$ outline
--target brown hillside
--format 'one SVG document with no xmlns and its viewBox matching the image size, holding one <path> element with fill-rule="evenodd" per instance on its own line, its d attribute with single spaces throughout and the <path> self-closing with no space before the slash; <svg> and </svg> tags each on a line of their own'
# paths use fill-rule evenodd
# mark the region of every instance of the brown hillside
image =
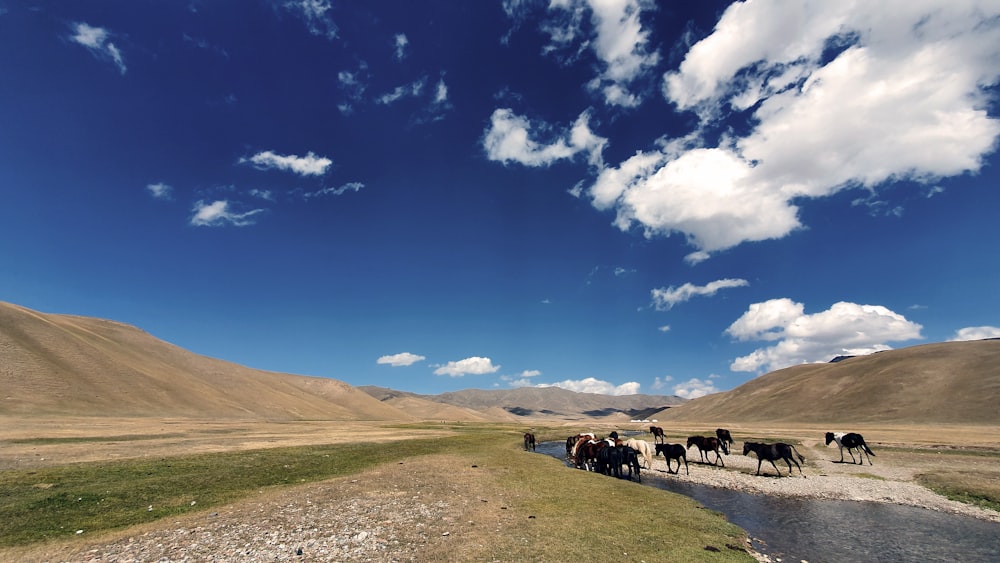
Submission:
<svg viewBox="0 0 1000 563">
<path fill-rule="evenodd" d="M 991 425 L 1000 425 L 1000 408 L 996 405 L 1000 394 L 1000 340 L 977 341 L 928 344 L 851 358 L 835 363 L 799 365 L 768 373 L 730 391 L 696 399 L 657 415 L 662 422 L 730 422 L 736 424 L 755 422 L 852 423 L 937 423 Z"/>
<path fill-rule="evenodd" d="M 411 416 L 338 380 L 268 372 L 194 354 L 158 339 L 137 328 L 117 322 L 83 317 L 42 313 L 0 301 L 0 415 L 156 417 L 187 417 L 229 419 L 312 420 L 412 420 Z"/>
</svg>

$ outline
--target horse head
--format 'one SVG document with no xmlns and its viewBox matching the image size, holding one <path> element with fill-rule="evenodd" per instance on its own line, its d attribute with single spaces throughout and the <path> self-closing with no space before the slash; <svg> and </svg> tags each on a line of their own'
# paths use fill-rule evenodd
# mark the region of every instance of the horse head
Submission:
<svg viewBox="0 0 1000 563">
<path fill-rule="evenodd" d="M 700 437 L 696 436 L 692 436 L 687 439 L 687 446 L 688 450 L 692 445 L 698 444 L 700 441 Z"/>
<path fill-rule="evenodd" d="M 751 442 L 744 442 L 743 451 L 743 455 L 746 456 L 751 451 L 753 451 L 752 445 L 757 445 Z"/>
<path fill-rule="evenodd" d="M 828 431 L 825 435 L 825 444 L 828 445 L 832 442 L 833 442 L 835 438 L 833 433 Z"/>
</svg>

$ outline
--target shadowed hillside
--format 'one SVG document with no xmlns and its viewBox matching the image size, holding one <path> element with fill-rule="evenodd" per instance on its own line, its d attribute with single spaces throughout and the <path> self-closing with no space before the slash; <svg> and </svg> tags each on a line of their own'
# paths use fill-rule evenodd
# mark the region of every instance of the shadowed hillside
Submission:
<svg viewBox="0 0 1000 563">
<path fill-rule="evenodd" d="M 112 321 L 76 316 L 45 314 L 0 301 L 0 415 L 78 415 L 85 416 L 230 418 L 280 420 L 410 420 L 414 417 L 337 380 L 267 372 L 195 354 L 158 339 L 137 328 Z"/>
<path fill-rule="evenodd" d="M 791 421 L 800 422 L 913 423 L 917 424 L 942 423 L 1000 425 L 1000 339 L 929 344 L 844 359 L 835 363 L 799 365 L 768 373 L 730 391 L 699 398 L 657 416 L 663 422 L 730 422 L 734 423 Z"/>
<path fill-rule="evenodd" d="M 491 412 L 502 413 L 515 420 L 521 417 L 571 419 L 613 417 L 617 419 L 642 418 L 665 407 L 681 404 L 686 400 L 675 396 L 649 395 L 639 394 L 615 396 L 576 392 L 556 387 L 527 387 L 499 390 L 468 389 L 436 395 L 420 395 L 376 387 L 361 387 L 367 392 L 378 398 L 403 396 L 456 406 L 482 413 Z M 489 418 L 498 421 L 496 413 Z"/>
</svg>

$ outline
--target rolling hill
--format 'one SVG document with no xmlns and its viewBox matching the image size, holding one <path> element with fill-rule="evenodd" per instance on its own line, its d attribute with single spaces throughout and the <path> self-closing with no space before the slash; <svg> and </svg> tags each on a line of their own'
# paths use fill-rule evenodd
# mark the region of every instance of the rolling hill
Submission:
<svg viewBox="0 0 1000 563">
<path fill-rule="evenodd" d="M 413 420 L 410 414 L 381 402 L 343 382 L 331 379 L 267 372 L 201 356 L 158 339 L 133 326 L 95 318 L 41 313 L 0 301 L 0 415 L 47 416 L 191 417 L 196 418 L 290 420 Z"/>
<path fill-rule="evenodd" d="M 561 388 L 471 389 L 437 395 L 421 395 L 377 387 L 354 387 L 338 380 L 264 371 L 198 355 L 161 340 L 133 326 L 109 320 L 39 312 L 0 301 L 0 416 L 96 416 L 268 420 L 446 420 L 520 422 L 592 419 L 618 423 L 634 418 L 654 418 L 662 422 L 748 423 L 767 422 L 961 424 L 1000 425 L 1000 340 L 927 344 L 824 364 L 800 365 L 765 374 L 733 390 L 689 401 L 676 397 L 656 395 L 612 396 L 572 392 Z"/>
<path fill-rule="evenodd" d="M 890 423 L 1000 425 L 1000 339 L 975 341 L 934 343 L 881 352 L 871 355 L 847 358 L 833 363 L 798 365 L 765 374 L 730 391 L 696 399 L 657 415 L 662 422 L 731 422 L 735 423 L 772 422 L 834 423 L 845 421 L 860 423 Z"/>
</svg>

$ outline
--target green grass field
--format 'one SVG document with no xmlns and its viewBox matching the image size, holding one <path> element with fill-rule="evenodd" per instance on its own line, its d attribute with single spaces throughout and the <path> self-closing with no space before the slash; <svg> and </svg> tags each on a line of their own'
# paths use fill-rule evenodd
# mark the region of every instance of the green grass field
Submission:
<svg viewBox="0 0 1000 563">
<path fill-rule="evenodd" d="M 23 547 L 55 541 L 73 542 L 77 530 L 85 530 L 88 539 L 113 531 L 240 501 L 260 492 L 354 475 L 378 465 L 445 453 L 485 467 L 483 486 L 509 491 L 534 518 L 514 525 L 523 527 L 510 537 L 530 537 L 527 543 L 489 534 L 484 528 L 482 557 L 506 561 L 591 559 L 601 552 L 605 560 L 660 561 L 753 561 L 743 549 L 746 535 L 718 514 L 700 508 L 694 501 L 665 491 L 568 468 L 560 461 L 545 455 L 528 455 L 521 452 L 519 429 L 470 424 L 445 426 L 456 433 L 446 438 L 402 440 L 374 447 L 366 444 L 334 444 L 79 464 L 0 473 L 0 547 Z M 537 431 L 540 440 L 562 439 L 555 432 Z M 442 470 L 441 479 L 448 479 L 448 470 Z"/>
</svg>

